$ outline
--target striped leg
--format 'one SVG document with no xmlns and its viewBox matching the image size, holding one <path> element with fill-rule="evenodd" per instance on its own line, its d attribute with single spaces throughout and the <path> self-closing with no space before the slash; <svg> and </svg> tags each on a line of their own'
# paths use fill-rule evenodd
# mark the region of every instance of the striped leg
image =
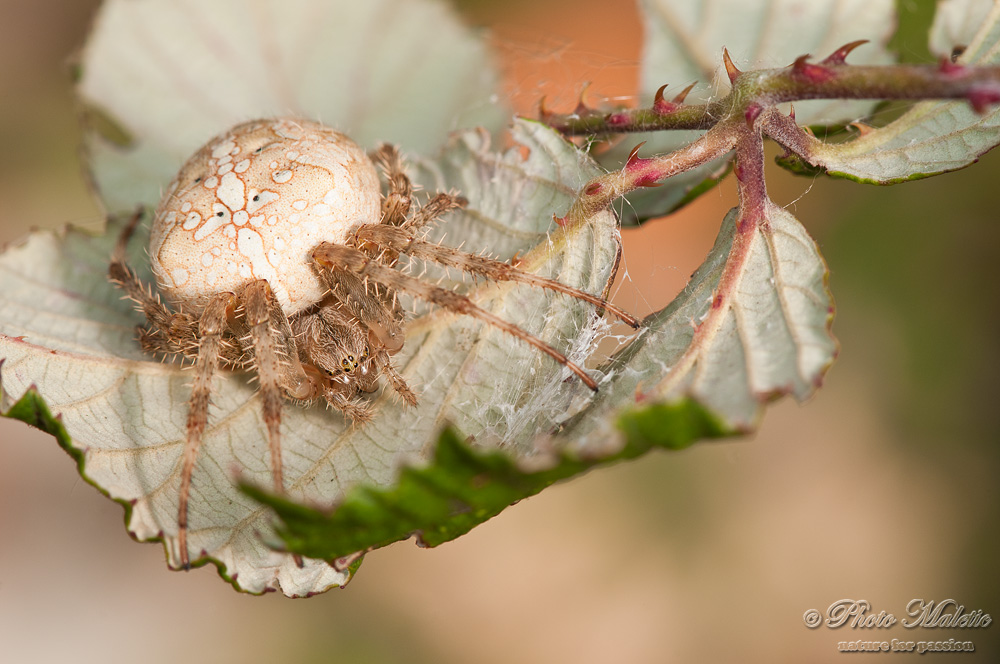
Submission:
<svg viewBox="0 0 1000 664">
<path fill-rule="evenodd" d="M 190 569 L 190 560 L 187 543 L 188 521 L 188 506 L 193 472 L 207 422 L 209 402 L 213 376 L 218 367 L 221 355 L 221 336 L 226 327 L 228 314 L 235 302 L 235 296 L 231 293 L 219 293 L 209 302 L 198 322 L 200 337 L 194 370 L 195 374 L 189 406 L 187 422 L 187 435 L 182 456 L 181 481 L 179 492 L 178 519 L 178 540 L 181 568 Z"/>
<path fill-rule="evenodd" d="M 321 273 L 348 273 L 372 280 L 395 291 L 407 293 L 453 312 L 479 319 L 520 339 L 562 364 L 579 377 L 591 389 L 597 392 L 597 385 L 589 375 L 558 351 L 537 337 L 479 307 L 462 294 L 428 284 L 370 259 L 362 252 L 351 247 L 322 243 L 312 254 L 313 258 L 321 268 Z"/>
</svg>

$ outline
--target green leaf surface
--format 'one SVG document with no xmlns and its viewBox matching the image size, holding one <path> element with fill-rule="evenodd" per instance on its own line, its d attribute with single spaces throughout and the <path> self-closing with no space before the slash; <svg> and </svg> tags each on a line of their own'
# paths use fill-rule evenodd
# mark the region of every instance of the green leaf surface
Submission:
<svg viewBox="0 0 1000 664">
<path fill-rule="evenodd" d="M 699 83 L 686 99 L 690 103 L 701 103 L 728 93 L 729 82 L 722 63 L 722 46 L 726 47 L 740 69 L 781 67 L 792 63 L 799 55 L 810 54 L 822 58 L 849 42 L 864 38 L 872 41 L 852 53 L 849 61 L 860 64 L 885 64 L 892 61 L 886 46 L 896 24 L 893 0 L 780 0 L 773 2 L 730 2 L 722 0 L 699 2 L 678 2 L 671 0 L 640 0 L 645 37 L 640 86 L 640 105 L 650 105 L 658 87 L 670 83 L 664 95 L 668 98 L 691 83 Z M 673 177 L 665 186 L 630 193 L 622 222 L 630 223 L 665 214 L 692 200 L 691 191 L 699 187 L 705 192 L 704 181 L 718 179 L 727 173 L 728 157 Z M 618 145 L 597 157 L 608 170 L 620 169 L 634 146 L 645 141 L 642 155 L 668 153 L 692 142 L 701 132 L 675 131 L 626 134 Z M 875 106 L 874 102 L 846 102 L 834 100 L 796 103 L 796 116 L 799 124 L 841 124 L 863 117 Z"/>
<path fill-rule="evenodd" d="M 1000 143 L 1000 108 L 994 107 L 980 116 L 967 101 L 927 101 L 916 104 L 895 121 L 846 143 L 834 144 L 820 144 L 809 158 L 833 176 L 874 184 L 892 184 L 960 169 L 974 163 L 980 156 Z M 973 65 L 994 65 L 1000 63 L 1000 5 L 992 4 L 987 15 L 983 16 L 981 3 L 950 3 L 939 8 L 932 31 L 939 49 L 949 39 L 967 37 L 970 23 L 978 29 L 957 63 Z"/>
<path fill-rule="evenodd" d="M 504 452 L 468 446 L 452 428 L 442 431 L 428 465 L 404 468 L 392 488 L 354 487 L 334 509 L 303 505 L 250 485 L 241 487 L 247 494 L 272 507 L 280 518 L 278 533 L 289 549 L 314 558 L 336 560 L 369 547 L 385 545 L 414 535 L 420 545 L 432 547 L 456 538 L 520 500 L 537 493 L 556 482 L 579 474 L 597 466 L 639 456 L 652 448 L 681 449 L 700 439 L 731 435 L 706 409 L 688 399 L 674 404 L 656 404 L 623 413 L 618 423 L 627 443 L 618 453 L 604 457 L 583 457 L 564 452 L 551 451 L 521 463 Z"/>
<path fill-rule="evenodd" d="M 101 8 L 83 55 L 79 93 L 83 101 L 117 124 L 133 141 L 124 148 L 93 133 L 86 142 L 96 181 L 106 207 L 114 212 L 157 203 L 163 186 L 193 152 L 212 137 L 241 122 L 259 117 L 298 116 L 316 119 L 345 132 L 367 148 L 380 141 L 396 143 L 408 151 L 435 153 L 453 129 L 482 125 L 498 132 L 505 125 L 509 112 L 491 101 L 499 79 L 483 41 L 461 25 L 445 3 L 426 0 L 369 0 L 365 2 L 314 2 L 310 0 L 215 0 L 201 3 L 166 0 L 108 0 Z"/>
</svg>

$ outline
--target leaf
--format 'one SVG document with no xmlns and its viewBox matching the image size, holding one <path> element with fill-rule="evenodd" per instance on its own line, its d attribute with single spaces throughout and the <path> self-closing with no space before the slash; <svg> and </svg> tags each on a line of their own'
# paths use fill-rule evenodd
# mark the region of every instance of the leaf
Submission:
<svg viewBox="0 0 1000 664">
<path fill-rule="evenodd" d="M 863 38 L 873 42 L 851 53 L 851 61 L 861 64 L 884 64 L 892 61 L 886 47 L 896 22 L 893 0 L 780 0 L 773 2 L 734 2 L 714 0 L 703 2 L 678 2 L 671 0 L 640 0 L 645 33 L 639 104 L 650 104 L 658 87 L 670 83 L 666 97 L 692 83 L 698 83 L 686 100 L 690 103 L 700 103 L 726 93 L 729 81 L 722 63 L 722 46 L 726 47 L 739 68 L 784 67 L 803 54 L 825 57 L 844 44 Z M 698 188 L 702 192 L 728 172 L 729 156 L 674 177 L 662 187 L 630 193 L 623 220 L 626 224 L 665 214 L 692 200 L 692 190 Z M 675 131 L 627 134 L 616 147 L 597 157 L 607 170 L 621 169 L 634 145 L 644 142 L 643 154 L 659 154 L 673 151 L 695 140 L 701 132 Z M 846 102 L 840 100 L 796 103 L 796 117 L 800 124 L 842 124 L 866 115 L 874 106 L 874 102 Z"/>
<path fill-rule="evenodd" d="M 5 396 L 23 394 L 33 386 L 66 426 L 87 478 L 115 499 L 132 505 L 127 528 L 139 540 L 164 538 L 171 563 L 176 566 L 177 494 L 189 390 L 187 372 L 141 354 L 133 327 L 143 321 L 106 280 L 107 264 L 119 225 L 100 238 L 70 230 L 62 236 L 39 232 L 0 255 L 5 287 L 0 294 L 0 357 L 5 361 L 0 379 Z M 282 437 L 287 492 L 296 500 L 331 505 L 353 485 L 387 486 L 395 482 L 400 465 L 429 456 L 444 422 L 452 422 L 480 443 L 523 453 L 533 450 L 537 432 L 554 429 L 568 414 L 593 398 L 581 381 L 566 381 L 567 371 L 520 340 L 437 310 L 408 325 L 406 347 L 394 363 L 419 394 L 419 406 L 410 409 L 386 394 L 377 399 L 375 420 L 362 427 L 350 427 L 340 415 L 320 407 L 285 409 Z M 519 122 L 513 135 L 530 153 L 525 161 L 518 150 L 490 153 L 487 133 L 473 130 L 455 136 L 438 164 L 424 163 L 445 188 L 459 190 L 470 200 L 468 209 L 442 223 L 440 231 L 466 242 L 466 248 L 519 252 L 523 267 L 598 294 L 605 289 L 615 266 L 619 243 L 615 217 L 605 211 L 576 227 L 556 228 L 550 211 L 567 207 L 579 186 L 600 172 L 585 154 L 541 124 Z M 236 586 L 253 593 L 276 587 L 290 595 L 304 595 L 345 583 L 348 577 L 321 562 L 309 561 L 300 570 L 289 556 L 267 548 L 273 538 L 269 512 L 235 489 L 233 475 L 260 486 L 270 483 L 269 457 L 258 396 L 245 375 L 229 374 L 216 380 L 209 425 L 194 474 L 190 510 L 192 550 L 202 550 Z M 582 364 L 607 326 L 588 304 L 524 287 L 485 285 L 473 293 L 480 305 L 542 337 Z M 130 261 L 149 279 L 140 238 L 132 243 Z"/>
<path fill-rule="evenodd" d="M 617 377 L 605 398 L 610 403 L 623 403 L 627 400 L 671 401 L 690 395 L 716 415 L 727 429 L 750 430 L 760 415 L 764 403 L 782 394 L 791 394 L 802 401 L 813 393 L 836 354 L 836 343 L 830 331 L 834 307 L 827 286 L 827 268 L 815 244 L 801 224 L 784 209 L 767 200 L 765 222 L 744 230 L 736 207 L 726 217 L 712 251 L 685 288 L 668 307 L 643 321 L 647 331 L 620 352 L 604 370 Z M 587 412 L 591 424 L 577 423 L 583 431 L 602 429 L 600 408 Z M 582 435 L 567 427 L 566 435 Z"/>
<path fill-rule="evenodd" d="M 247 484 L 241 488 L 251 496 L 274 509 L 281 521 L 277 531 L 288 549 L 313 557 L 335 561 L 370 546 L 382 546 L 415 535 L 422 546 L 435 546 L 458 537 L 522 499 L 534 495 L 555 482 L 581 473 L 593 467 L 639 456 L 653 447 L 681 450 L 699 439 L 731 435 L 708 411 L 689 399 L 671 405 L 657 404 L 623 414 L 618 424 L 627 443 L 616 453 L 604 457 L 584 456 L 552 450 L 520 462 L 507 453 L 468 446 L 453 429 L 445 429 L 438 439 L 432 459 L 427 465 L 403 468 L 398 481 L 390 487 L 355 486 L 333 509 L 300 504 Z"/>
<path fill-rule="evenodd" d="M 824 168 L 829 175 L 872 184 L 892 184 L 956 170 L 969 165 L 1000 143 L 1000 108 L 995 107 L 980 116 L 966 100 L 944 102 L 930 101 L 917 103 L 895 121 L 846 143 L 818 145 L 810 160 Z M 966 50 L 958 60 L 958 64 L 985 65 L 1000 63 L 1000 5 L 994 4 L 988 16 L 980 22 L 978 31 Z M 947 31 L 945 25 L 957 21 L 954 5 L 949 8 L 953 11 L 938 12 L 931 34 L 939 35 Z M 976 3 L 966 3 L 967 9 L 975 15 Z"/>
<path fill-rule="evenodd" d="M 835 354 L 825 267 L 808 235 L 789 213 L 768 203 L 759 226 L 729 214 L 710 257 L 675 303 L 647 319 L 641 332 L 603 363 L 594 349 L 618 331 L 579 301 L 511 284 L 470 287 L 458 275 L 414 262 L 408 269 L 467 292 L 480 305 L 563 350 L 601 383 L 595 396 L 561 366 L 510 335 L 486 328 L 474 320 L 403 301 L 415 314 L 396 365 L 419 395 L 420 404 L 410 409 L 386 393 L 376 397 L 374 421 L 355 428 L 325 408 L 287 407 L 281 424 L 287 498 L 268 497 L 256 487 L 270 485 L 270 462 L 258 396 L 246 375 L 227 373 L 217 378 L 204 443 L 193 477 L 189 543 L 240 590 L 305 595 L 347 582 L 364 550 L 417 532 L 428 545 L 447 541 L 555 480 L 656 447 L 679 448 L 700 437 L 724 435 L 752 427 L 764 401 L 787 392 L 804 399 L 815 387 Z M 141 354 L 133 328 L 143 321 L 104 278 L 119 222 L 104 236 L 37 234 L 0 255 L 5 287 L 0 294 L 0 383 L 5 407 L 14 395 L 26 394 L 10 412 L 52 427 L 43 404 L 55 411 L 70 438 L 61 441 L 79 461 L 84 477 L 127 507 L 128 529 L 139 539 L 163 539 L 170 562 L 176 566 L 177 496 L 189 387 L 185 371 Z M 608 210 L 558 228 L 552 216 L 569 208 L 581 186 L 603 172 L 589 157 L 543 125 L 518 120 L 512 134 L 519 147 L 500 153 L 491 150 L 488 130 L 454 134 L 436 159 L 414 157 L 411 173 L 428 190 L 457 190 L 470 201 L 467 209 L 442 220 L 434 237 L 517 261 L 522 268 L 598 294 L 607 290 L 621 251 L 616 219 Z M 131 116 L 122 123 L 138 162 L 98 160 L 98 176 L 114 205 L 129 207 L 153 194 L 151 185 L 186 140 L 162 129 L 174 126 L 167 114 L 151 130 Z M 270 548 L 278 543 L 271 513 L 250 495 L 274 505 L 288 520 L 281 530 L 288 544 L 324 558 L 346 555 L 354 564 L 335 568 L 311 557 L 299 568 L 291 555 Z M 156 19 L 168 26 L 173 5 L 119 2 L 125 17 L 136 7 L 166 12 Z M 130 247 L 130 262 L 149 281 L 141 236 Z"/>
<path fill-rule="evenodd" d="M 499 132 L 509 113 L 490 100 L 498 80 L 484 43 L 459 23 L 443 2 L 404 0 L 372 0 L 365 2 L 313 2 L 309 0 L 216 0 L 210 3 L 168 0 L 106 0 L 84 51 L 79 94 L 86 104 L 112 120 L 131 141 L 124 148 L 94 134 L 86 142 L 98 187 L 108 210 L 117 211 L 158 203 L 161 190 L 188 157 L 211 137 L 251 118 L 295 115 L 320 120 L 347 133 L 364 146 L 372 147 L 379 141 L 395 143 L 408 150 L 433 154 L 455 127 L 484 126 Z"/>
<path fill-rule="evenodd" d="M 711 254 L 672 305 L 646 319 L 643 332 L 602 368 L 601 392 L 538 444 L 533 453 L 518 457 L 464 445 L 452 429 L 441 434 L 430 462 L 402 470 L 399 481 L 390 488 L 357 486 L 331 508 L 293 502 L 249 486 L 248 493 L 276 510 L 282 522 L 277 529 L 288 549 L 333 560 L 374 542 L 381 546 L 416 534 L 419 542 L 430 547 L 455 538 L 523 498 L 533 495 L 552 483 L 597 466 L 640 455 L 655 446 L 678 450 L 694 441 L 752 429 L 766 401 L 789 392 L 801 401 L 813 393 L 837 352 L 830 330 L 833 304 L 826 286 L 827 269 L 814 243 L 793 215 L 768 201 L 763 224 L 756 226 L 741 223 L 736 208 L 727 216 Z"/>
</svg>

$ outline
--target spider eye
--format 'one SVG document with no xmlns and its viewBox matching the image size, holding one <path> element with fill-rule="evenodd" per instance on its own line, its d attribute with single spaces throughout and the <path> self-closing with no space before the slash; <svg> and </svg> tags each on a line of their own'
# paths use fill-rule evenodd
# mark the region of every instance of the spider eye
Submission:
<svg viewBox="0 0 1000 664">
<path fill-rule="evenodd" d="M 352 368 L 352 367 L 351 363 L 349 359 L 345 358 L 344 360 L 343 358 L 341 363 L 342 367 L 345 371 L 350 372 Z"/>
</svg>

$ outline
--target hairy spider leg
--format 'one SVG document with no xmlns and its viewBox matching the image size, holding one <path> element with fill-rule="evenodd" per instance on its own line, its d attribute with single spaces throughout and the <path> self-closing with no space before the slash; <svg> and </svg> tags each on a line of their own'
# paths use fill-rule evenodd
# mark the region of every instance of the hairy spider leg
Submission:
<svg viewBox="0 0 1000 664">
<path fill-rule="evenodd" d="M 132 216 L 117 241 L 109 268 L 109 280 L 120 287 L 146 317 L 149 327 L 140 327 L 140 340 L 144 350 L 164 354 L 175 354 L 194 359 L 194 375 L 186 425 L 186 437 L 182 455 L 178 510 L 178 544 L 181 569 L 190 569 L 190 555 L 188 549 L 188 507 L 193 473 L 207 423 L 213 377 L 222 361 L 236 365 L 245 364 L 248 353 L 256 367 L 261 386 L 264 419 L 267 427 L 275 492 L 283 493 L 283 470 L 280 445 L 280 428 L 282 389 L 294 398 L 305 398 L 311 384 L 297 358 L 290 328 L 266 280 L 251 281 L 238 296 L 230 292 L 219 293 L 211 298 L 198 318 L 185 314 L 172 312 L 137 276 L 125 260 L 125 249 L 142 216 L 141 210 Z M 223 335 L 237 319 L 233 312 L 241 301 L 245 310 L 245 334 L 239 339 L 242 350 L 224 339 Z"/>
<path fill-rule="evenodd" d="M 268 283 L 264 280 L 256 280 L 248 284 L 241 294 L 253 349 L 253 354 L 256 373 L 259 379 L 263 416 L 268 433 L 270 451 L 272 462 L 272 476 L 275 490 L 278 494 L 283 492 L 283 468 L 281 459 L 280 430 L 282 398 L 280 382 L 281 370 L 280 348 L 275 338 L 279 332 L 272 325 L 272 310 L 279 305 Z"/>
<path fill-rule="evenodd" d="M 180 355 L 190 358 L 198 352 L 183 340 L 193 338 L 197 325 L 195 318 L 187 314 L 172 312 L 152 290 L 150 286 L 142 282 L 126 261 L 125 254 L 127 245 L 143 215 L 143 210 L 139 209 L 133 214 L 120 234 L 113 251 L 108 273 L 109 280 L 124 291 L 127 298 L 133 301 L 137 310 L 144 315 L 150 327 L 139 327 L 139 339 L 144 351 L 158 353 L 162 355 Z"/>
<path fill-rule="evenodd" d="M 323 242 L 312 253 L 313 258 L 321 268 L 320 273 L 333 275 L 349 273 L 368 278 L 393 290 L 407 293 L 453 312 L 470 316 L 494 326 L 535 347 L 572 371 L 592 390 L 597 391 L 597 383 L 578 366 L 561 353 L 537 337 L 477 306 L 464 295 L 422 282 L 371 259 L 355 248 Z"/>
<path fill-rule="evenodd" d="M 241 291 L 240 296 L 249 333 L 249 340 L 253 350 L 253 362 L 260 385 L 263 419 L 267 429 L 273 485 L 276 494 L 284 495 L 284 484 L 280 429 L 282 410 L 282 377 L 289 378 L 292 384 L 283 387 L 293 399 L 299 394 L 305 396 L 309 391 L 310 382 L 299 362 L 292 340 L 290 328 L 279 303 L 267 281 L 262 278 L 246 284 Z M 292 557 L 300 568 L 303 564 L 302 557 L 296 554 Z M 284 323 L 275 325 L 276 320 Z"/>
<path fill-rule="evenodd" d="M 221 356 L 220 347 L 230 312 L 235 305 L 235 294 L 224 291 L 212 297 L 203 311 L 198 322 L 199 332 L 198 354 L 195 362 L 194 377 L 189 405 L 186 429 L 186 438 L 182 455 L 181 478 L 178 507 L 178 541 L 181 569 L 190 569 L 190 561 L 187 544 L 188 522 L 188 504 L 194 467 L 199 452 L 207 422 L 213 375 L 217 370 Z"/>
<path fill-rule="evenodd" d="M 398 253 L 456 268 L 495 281 L 508 281 L 522 283 L 559 292 L 590 303 L 613 314 L 633 328 L 639 328 L 639 321 L 621 309 L 601 298 L 560 282 L 517 269 L 510 264 L 419 239 L 408 229 L 375 224 L 362 226 L 354 233 L 360 242 L 368 242 Z"/>
<path fill-rule="evenodd" d="M 383 198 L 381 223 L 397 226 L 405 222 L 412 204 L 412 185 L 405 173 L 401 155 L 395 146 L 388 144 L 381 144 L 371 156 L 373 160 L 380 168 L 388 184 L 388 194 Z"/>
<path fill-rule="evenodd" d="M 452 210 L 462 208 L 467 204 L 466 200 L 459 196 L 447 193 L 438 193 L 422 206 L 410 217 L 398 227 L 413 230 L 419 229 Z"/>
</svg>

